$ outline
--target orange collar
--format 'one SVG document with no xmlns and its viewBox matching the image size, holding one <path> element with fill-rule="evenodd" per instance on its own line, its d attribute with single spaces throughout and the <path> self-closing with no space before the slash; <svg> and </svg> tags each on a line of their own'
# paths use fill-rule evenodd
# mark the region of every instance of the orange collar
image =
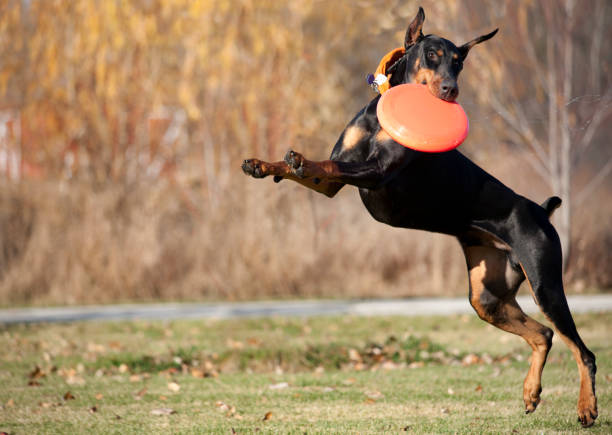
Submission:
<svg viewBox="0 0 612 435">
<path fill-rule="evenodd" d="M 394 49 L 386 54 L 381 60 L 373 76 L 372 82 L 370 84 L 381 94 L 385 93 L 390 87 L 389 81 L 392 74 L 388 74 L 387 70 L 397 62 L 405 53 L 405 47 L 400 47 Z"/>
</svg>

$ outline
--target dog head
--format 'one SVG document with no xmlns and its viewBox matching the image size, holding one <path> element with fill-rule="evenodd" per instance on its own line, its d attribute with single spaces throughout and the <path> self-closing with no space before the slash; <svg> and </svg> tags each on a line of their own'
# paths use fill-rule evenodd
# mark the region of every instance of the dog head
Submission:
<svg viewBox="0 0 612 435">
<path fill-rule="evenodd" d="M 424 10 L 420 7 L 417 15 L 407 28 L 404 44 L 406 51 L 405 55 L 392 68 L 391 85 L 406 83 L 416 83 L 426 85 L 432 94 L 438 98 L 448 101 L 453 101 L 457 98 L 459 91 L 457 82 L 459 74 L 462 70 L 464 61 L 472 47 L 491 38 L 497 33 L 498 29 L 474 39 L 458 47 L 453 42 L 435 35 L 423 35 L 422 30 L 425 17 Z"/>
</svg>

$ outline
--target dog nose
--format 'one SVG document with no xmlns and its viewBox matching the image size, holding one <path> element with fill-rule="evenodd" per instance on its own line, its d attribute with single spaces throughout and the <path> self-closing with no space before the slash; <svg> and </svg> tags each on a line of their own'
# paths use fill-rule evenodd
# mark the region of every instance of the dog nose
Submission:
<svg viewBox="0 0 612 435">
<path fill-rule="evenodd" d="M 458 87 L 456 81 L 452 80 L 445 80 L 440 84 L 441 97 L 445 100 L 450 101 L 454 101 L 458 94 Z"/>
</svg>

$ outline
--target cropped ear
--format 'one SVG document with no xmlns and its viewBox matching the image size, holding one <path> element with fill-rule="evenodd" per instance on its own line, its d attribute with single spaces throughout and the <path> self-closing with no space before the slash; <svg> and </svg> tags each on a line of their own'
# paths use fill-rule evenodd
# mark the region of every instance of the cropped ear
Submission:
<svg viewBox="0 0 612 435">
<path fill-rule="evenodd" d="M 425 18 L 423 7 L 419 7 L 418 13 L 414 19 L 410 24 L 406 32 L 404 45 L 406 50 L 415 44 L 421 39 L 423 38 L 422 28 Z"/>
<path fill-rule="evenodd" d="M 497 33 L 499 29 L 495 29 L 495 30 L 488 34 L 480 36 L 466 43 L 458 48 L 462 59 L 465 59 L 468 53 L 473 46 L 477 44 L 481 43 L 490 39 Z"/>
</svg>

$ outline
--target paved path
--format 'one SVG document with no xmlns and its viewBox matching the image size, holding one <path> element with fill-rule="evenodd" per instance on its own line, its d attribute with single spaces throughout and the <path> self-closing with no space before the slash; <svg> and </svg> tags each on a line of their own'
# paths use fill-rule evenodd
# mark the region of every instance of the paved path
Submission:
<svg viewBox="0 0 612 435">
<path fill-rule="evenodd" d="M 414 299 L 358 300 L 349 301 L 341 300 L 264 301 L 260 302 L 222 303 L 140 304 L 101 306 L 7 309 L 0 310 L 0 323 L 28 323 L 147 319 L 166 319 L 223 318 L 275 316 L 305 316 L 349 314 L 366 316 L 383 315 L 440 315 L 474 313 L 466 298 L 414 298 Z M 603 311 L 612 311 L 612 293 L 602 295 L 574 296 L 567 297 L 569 305 L 573 313 Z M 539 311 L 530 296 L 523 296 L 516 299 L 526 312 L 530 313 Z"/>
</svg>

